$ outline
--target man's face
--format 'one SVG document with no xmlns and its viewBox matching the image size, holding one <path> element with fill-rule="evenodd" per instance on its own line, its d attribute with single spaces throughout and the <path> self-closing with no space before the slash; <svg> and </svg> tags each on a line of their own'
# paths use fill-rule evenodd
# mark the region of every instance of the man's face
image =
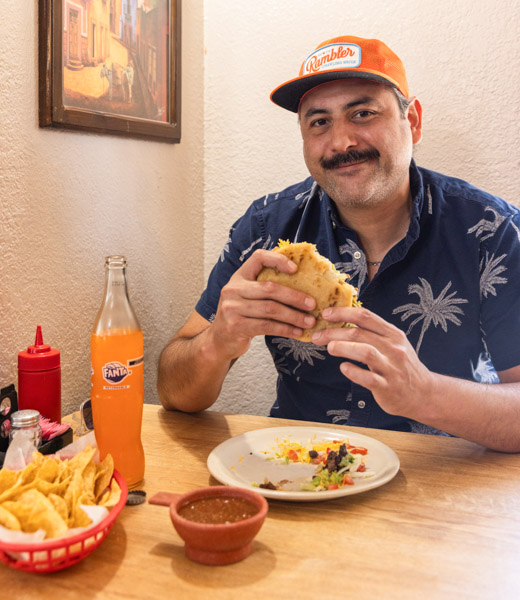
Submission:
<svg viewBox="0 0 520 600">
<path fill-rule="evenodd" d="M 388 85 L 359 79 L 346 79 L 331 82 L 314 88 L 303 98 L 299 111 L 305 162 L 312 176 L 336 203 L 339 210 L 355 207 L 363 208 L 381 205 L 403 195 L 408 196 L 409 184 L 409 170 L 413 144 L 419 142 L 421 135 L 421 107 L 414 99 L 407 110 L 405 118 L 401 115 L 396 96 Z"/>
</svg>

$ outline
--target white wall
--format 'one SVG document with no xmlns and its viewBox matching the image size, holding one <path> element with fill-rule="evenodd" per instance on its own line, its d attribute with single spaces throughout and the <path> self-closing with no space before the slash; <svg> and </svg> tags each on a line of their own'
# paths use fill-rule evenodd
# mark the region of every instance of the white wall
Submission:
<svg viewBox="0 0 520 600">
<path fill-rule="evenodd" d="M 229 227 L 254 199 L 303 179 L 307 173 L 301 154 L 301 143 L 295 115 L 273 105 L 268 94 L 279 84 L 297 75 L 302 61 L 319 43 L 334 36 L 346 34 L 383 39 L 400 57 L 406 66 L 411 93 L 421 98 L 425 116 L 423 140 L 415 155 L 421 165 L 469 180 L 476 185 L 520 205 L 519 186 L 517 172 L 520 160 L 519 139 L 520 78 L 518 73 L 520 5 L 516 0 L 467 0 L 463 2 L 418 0 L 283 0 L 204 0 L 206 58 L 204 87 L 205 91 L 204 155 L 205 161 L 205 268 L 207 276 L 226 240 Z M 237 412 L 266 413 L 274 397 L 274 371 L 262 341 L 258 339 L 249 353 L 234 366 L 215 408 Z"/>
<path fill-rule="evenodd" d="M 105 255 L 119 253 L 127 256 L 130 295 L 145 334 L 145 401 L 156 402 L 156 362 L 162 348 L 187 317 L 202 288 L 203 238 L 203 115 L 203 17 L 201 0 L 184 1 L 182 16 L 182 143 L 177 145 L 38 128 L 37 1 L 1 2 L 0 50 L 0 387 L 17 381 L 17 353 L 33 342 L 37 323 L 42 325 L 45 342 L 59 348 L 62 354 L 62 396 L 64 413 L 74 409 L 90 394 L 90 369 L 89 346 L 90 332 L 103 295 Z"/>
</svg>

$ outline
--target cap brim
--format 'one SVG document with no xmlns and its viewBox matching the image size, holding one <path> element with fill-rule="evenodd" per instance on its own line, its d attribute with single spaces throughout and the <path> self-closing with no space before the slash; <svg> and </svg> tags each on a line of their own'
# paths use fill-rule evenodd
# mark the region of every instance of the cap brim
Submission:
<svg viewBox="0 0 520 600">
<path fill-rule="evenodd" d="M 372 80 L 390 85 L 397 88 L 399 87 L 391 80 L 373 73 L 364 72 L 355 70 L 342 70 L 332 70 L 316 74 L 299 77 L 289 81 L 281 85 L 272 92 L 270 98 L 276 104 L 292 112 L 297 113 L 301 99 L 308 91 L 317 86 L 335 80 L 352 78 Z"/>
</svg>

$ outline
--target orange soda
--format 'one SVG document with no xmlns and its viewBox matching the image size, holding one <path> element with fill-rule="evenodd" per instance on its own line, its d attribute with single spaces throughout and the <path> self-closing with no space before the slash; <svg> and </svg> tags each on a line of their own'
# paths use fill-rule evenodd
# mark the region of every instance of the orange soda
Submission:
<svg viewBox="0 0 520 600">
<path fill-rule="evenodd" d="M 101 460 L 110 452 L 114 460 L 114 467 L 125 479 L 129 488 L 134 487 L 142 481 L 144 476 L 145 460 L 141 437 L 141 430 L 144 396 L 143 361 L 143 335 L 128 297 L 125 272 L 126 260 L 120 256 L 111 256 L 106 259 L 106 270 L 105 295 L 91 335 L 91 400 L 95 435 Z"/>
</svg>

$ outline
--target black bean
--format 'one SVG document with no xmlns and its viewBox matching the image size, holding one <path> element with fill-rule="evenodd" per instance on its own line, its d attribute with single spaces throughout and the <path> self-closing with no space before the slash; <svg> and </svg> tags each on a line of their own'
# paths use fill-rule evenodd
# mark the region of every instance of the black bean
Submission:
<svg viewBox="0 0 520 600">
<path fill-rule="evenodd" d="M 336 458 L 340 458 L 334 450 L 330 451 L 327 457 L 326 466 L 329 472 L 334 472 L 337 468 Z"/>
</svg>

